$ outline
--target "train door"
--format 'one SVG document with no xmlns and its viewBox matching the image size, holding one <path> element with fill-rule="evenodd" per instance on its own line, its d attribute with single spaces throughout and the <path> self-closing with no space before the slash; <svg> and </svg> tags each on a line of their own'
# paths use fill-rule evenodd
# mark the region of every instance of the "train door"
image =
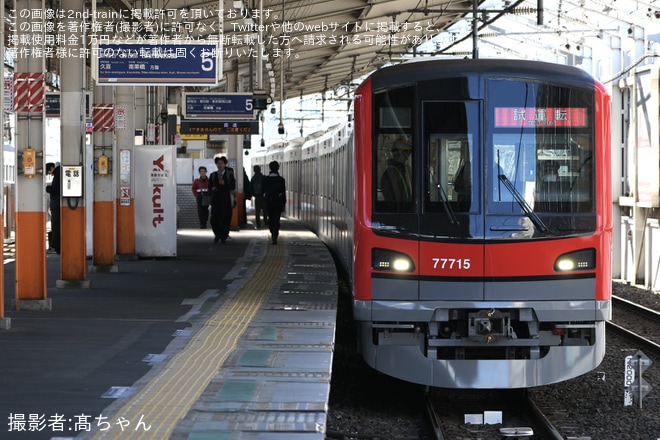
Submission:
<svg viewBox="0 0 660 440">
<path fill-rule="evenodd" d="M 483 300 L 484 223 L 482 213 L 482 189 L 480 168 L 481 158 L 477 147 L 480 143 L 480 101 L 425 101 L 422 105 L 422 110 L 424 153 L 422 158 L 424 171 L 422 212 L 420 216 L 420 276 L 420 300 Z"/>
</svg>

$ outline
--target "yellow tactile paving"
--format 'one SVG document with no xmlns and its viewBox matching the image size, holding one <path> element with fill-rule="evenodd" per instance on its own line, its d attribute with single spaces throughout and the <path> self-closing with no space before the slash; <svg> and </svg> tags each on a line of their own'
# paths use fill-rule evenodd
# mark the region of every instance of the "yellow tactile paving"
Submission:
<svg viewBox="0 0 660 440">
<path fill-rule="evenodd" d="M 218 371 L 230 353 L 235 349 L 238 340 L 246 329 L 271 289 L 284 265 L 284 239 L 278 246 L 269 246 L 265 257 L 260 264 L 253 278 L 247 281 L 205 324 L 192 338 L 186 347 L 172 358 L 158 375 L 139 391 L 111 417 L 113 421 L 124 420 L 131 422 L 123 433 L 115 423 L 111 428 L 97 433 L 93 439 L 165 439 L 169 437 L 180 419 L 184 417 Z M 137 426 L 141 420 L 144 425 Z"/>
</svg>

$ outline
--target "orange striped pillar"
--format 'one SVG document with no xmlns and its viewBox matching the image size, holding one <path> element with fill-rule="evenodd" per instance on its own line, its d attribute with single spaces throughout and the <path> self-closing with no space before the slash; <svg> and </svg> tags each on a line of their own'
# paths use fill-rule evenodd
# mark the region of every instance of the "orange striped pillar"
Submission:
<svg viewBox="0 0 660 440">
<path fill-rule="evenodd" d="M 237 228 L 244 223 L 245 217 L 245 194 L 241 192 L 242 193 L 236 193 L 236 207 L 233 208 L 232 213 L 231 228 Z"/>
<path fill-rule="evenodd" d="M 44 41 L 44 27 L 43 18 L 33 17 L 28 14 L 16 14 L 16 26 L 19 40 L 32 42 L 30 52 L 17 56 L 14 77 L 16 128 L 16 141 L 18 168 L 16 187 L 17 196 L 16 217 L 16 247 L 15 304 L 17 309 L 50 309 L 51 305 L 47 298 L 46 277 L 46 216 L 44 206 L 43 154 L 44 134 L 45 76 L 44 72 L 43 47 L 38 47 L 39 43 Z M 17 11 L 30 11 L 38 6 L 28 0 L 17 0 L 14 6 Z M 33 55 L 40 52 L 38 56 Z"/>
<path fill-rule="evenodd" d="M 124 200 L 120 198 L 117 202 L 117 254 L 124 255 L 130 255 L 135 254 L 135 215 L 133 202 L 133 198 L 131 196 L 128 201 L 128 205 L 124 204 Z"/>
<path fill-rule="evenodd" d="M 114 122 L 113 87 L 103 86 L 97 86 L 94 91 L 93 119 L 94 141 L 94 171 L 93 234 L 93 250 L 91 271 L 116 272 L 115 257 L 115 195 L 113 178 L 116 174 L 118 162 L 114 160 Z"/>
<path fill-rule="evenodd" d="M 60 266 L 61 278 L 56 282 L 57 287 L 82 287 L 87 288 L 91 286 L 86 279 L 86 214 L 84 206 L 70 207 L 67 202 L 71 199 L 63 199 L 63 203 L 61 209 L 61 251 Z"/>
<path fill-rule="evenodd" d="M 16 308 L 45 308 L 49 310 L 50 306 L 47 302 L 45 244 L 45 232 L 46 216 L 44 211 L 24 211 L 20 208 L 21 203 L 19 200 L 19 207 L 16 215 L 17 219 L 16 236 L 16 295 Z M 21 194 L 21 177 L 17 182 L 18 194 Z"/>
<path fill-rule="evenodd" d="M 93 177 L 89 172 L 89 167 L 85 166 L 86 149 L 85 106 L 86 97 L 83 91 L 86 85 L 85 58 L 80 56 L 76 57 L 71 56 L 61 63 L 61 117 L 61 152 L 62 170 L 61 237 L 60 280 L 56 282 L 57 287 L 68 287 L 89 288 L 90 284 L 86 277 L 87 273 L 86 250 L 86 235 L 85 182 Z M 68 49 L 73 53 L 82 53 L 83 47 L 81 38 L 68 30 L 75 29 L 79 21 L 66 17 L 62 20 Z M 65 11 L 84 12 L 83 4 L 77 0 L 62 0 L 61 6 Z M 68 190 L 77 186 L 82 189 L 78 192 Z"/>
<path fill-rule="evenodd" d="M 116 119 L 115 124 L 116 147 L 113 162 L 118 174 L 117 178 L 116 221 L 116 253 L 122 255 L 135 255 L 135 224 L 133 163 L 134 159 L 133 152 L 135 141 L 135 96 L 134 88 L 129 86 L 115 86 L 115 112 L 120 111 L 125 115 L 120 121 Z"/>
<path fill-rule="evenodd" d="M 115 235 L 114 231 L 115 205 L 115 201 L 95 201 L 93 208 L 93 252 L 92 263 L 96 271 L 116 271 L 115 260 Z"/>
</svg>

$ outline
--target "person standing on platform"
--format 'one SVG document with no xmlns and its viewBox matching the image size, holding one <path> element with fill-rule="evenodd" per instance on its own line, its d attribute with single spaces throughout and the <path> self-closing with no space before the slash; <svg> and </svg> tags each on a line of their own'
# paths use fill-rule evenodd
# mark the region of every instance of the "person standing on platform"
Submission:
<svg viewBox="0 0 660 440">
<path fill-rule="evenodd" d="M 61 165 L 49 163 L 46 166 L 48 173 L 49 166 L 53 166 L 52 170 L 53 178 L 51 184 L 46 187 L 46 191 L 50 196 L 50 204 L 49 204 L 51 216 L 51 232 L 50 232 L 48 253 L 60 254 L 60 237 L 61 232 L 60 228 L 61 224 L 60 209 L 61 181 Z"/>
<path fill-rule="evenodd" d="M 47 218 L 46 222 L 51 222 L 50 203 L 50 186 L 52 183 L 53 177 L 53 172 L 55 168 L 55 163 L 51 162 L 47 162 L 45 166 L 45 180 L 46 186 L 45 190 L 48 195 L 47 200 L 47 205 L 48 207 L 46 211 Z M 50 243 L 52 243 L 52 227 L 47 233 L 47 238 L 48 246 L 47 253 L 54 253 L 54 249 L 50 248 Z"/>
<path fill-rule="evenodd" d="M 209 216 L 210 195 L 208 191 L 209 184 L 209 180 L 206 167 L 200 166 L 198 169 L 199 177 L 193 180 L 192 191 L 196 199 L 198 216 L 200 227 L 200 229 L 206 229 Z"/>
<path fill-rule="evenodd" d="M 261 218 L 263 213 L 263 221 L 264 225 L 268 225 L 268 220 L 263 193 L 263 183 L 266 177 L 261 172 L 261 167 L 258 165 L 254 165 L 253 170 L 255 171 L 251 181 L 251 190 L 254 197 L 255 219 L 256 229 L 261 229 Z"/>
<path fill-rule="evenodd" d="M 277 240 L 280 228 L 280 218 L 285 209 L 286 198 L 285 179 L 279 175 L 279 164 L 276 160 L 269 163 L 270 174 L 264 179 L 263 190 L 268 218 L 269 229 L 271 233 L 272 244 L 277 244 Z"/>
<path fill-rule="evenodd" d="M 218 171 L 211 172 L 209 188 L 211 195 L 211 217 L 210 221 L 214 236 L 214 243 L 220 242 L 225 243 L 229 234 L 232 214 L 232 208 L 231 193 L 236 187 L 236 182 L 232 172 L 231 174 L 226 166 L 227 160 L 225 157 L 215 157 L 215 163 Z"/>
</svg>

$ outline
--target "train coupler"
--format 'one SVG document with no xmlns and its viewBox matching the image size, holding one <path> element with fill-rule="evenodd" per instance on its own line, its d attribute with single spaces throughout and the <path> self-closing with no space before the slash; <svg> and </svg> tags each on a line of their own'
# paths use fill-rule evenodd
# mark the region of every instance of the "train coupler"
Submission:
<svg viewBox="0 0 660 440">
<path fill-rule="evenodd" d="M 494 309 L 482 310 L 468 314 L 468 337 L 470 340 L 489 343 L 511 338 L 513 334 L 511 326 L 511 317 L 509 313 L 502 312 Z"/>
</svg>

